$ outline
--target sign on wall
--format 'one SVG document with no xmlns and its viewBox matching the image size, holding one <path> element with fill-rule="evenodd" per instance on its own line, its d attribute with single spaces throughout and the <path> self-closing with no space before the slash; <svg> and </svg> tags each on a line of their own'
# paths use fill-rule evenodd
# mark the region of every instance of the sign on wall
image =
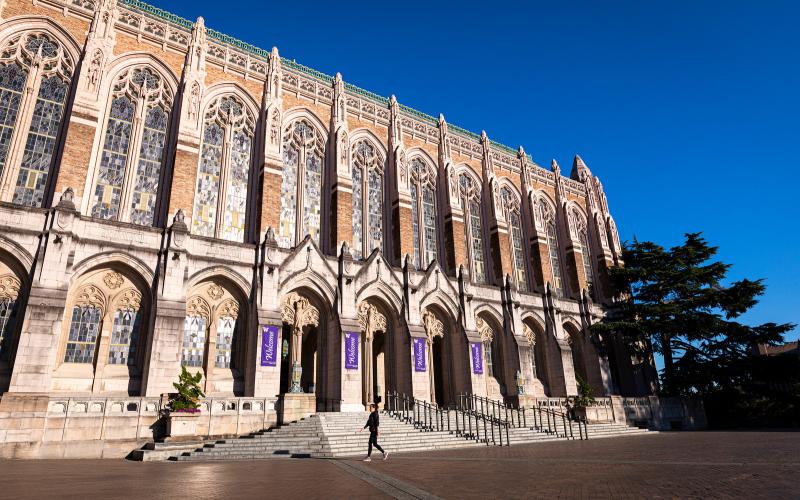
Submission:
<svg viewBox="0 0 800 500">
<path fill-rule="evenodd" d="M 414 366 L 415 372 L 426 372 L 426 343 L 425 339 L 421 338 L 413 338 L 414 360 Z"/>
<path fill-rule="evenodd" d="M 359 366 L 359 332 L 344 332 L 345 350 L 345 369 L 357 370 Z"/>
<path fill-rule="evenodd" d="M 278 357 L 279 333 L 279 327 L 274 325 L 261 325 L 261 366 L 276 366 Z"/>
<path fill-rule="evenodd" d="M 483 374 L 482 357 L 482 343 L 470 343 L 471 356 L 472 360 L 472 370 L 474 374 Z"/>
</svg>

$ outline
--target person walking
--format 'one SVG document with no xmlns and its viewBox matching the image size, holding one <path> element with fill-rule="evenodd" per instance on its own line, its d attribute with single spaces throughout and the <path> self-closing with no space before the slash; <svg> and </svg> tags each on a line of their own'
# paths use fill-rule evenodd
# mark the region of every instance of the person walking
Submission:
<svg viewBox="0 0 800 500">
<path fill-rule="evenodd" d="M 363 430 L 368 428 L 370 433 L 368 448 L 368 453 L 363 461 L 367 462 L 371 462 L 371 456 L 373 445 L 383 454 L 383 460 L 387 460 L 389 455 L 377 442 L 377 438 L 379 434 L 379 418 L 377 404 L 370 404 L 371 412 L 366 424 L 362 429 Z"/>
</svg>

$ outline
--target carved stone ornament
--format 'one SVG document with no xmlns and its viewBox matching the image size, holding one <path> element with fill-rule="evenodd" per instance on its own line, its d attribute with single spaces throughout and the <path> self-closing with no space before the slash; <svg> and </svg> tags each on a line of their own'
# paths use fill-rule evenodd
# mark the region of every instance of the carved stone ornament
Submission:
<svg viewBox="0 0 800 500">
<path fill-rule="evenodd" d="M 387 330 L 387 321 L 385 316 L 373 305 L 367 302 L 362 302 L 358 307 L 358 321 L 361 329 L 364 333 L 367 340 L 371 340 L 375 332 L 381 331 L 386 332 Z"/>
<path fill-rule="evenodd" d="M 205 318 L 206 321 L 209 321 L 211 316 L 211 309 L 208 303 L 200 296 L 197 295 L 190 298 L 187 302 L 187 316 L 192 316 Z"/>
<path fill-rule="evenodd" d="M 120 309 L 131 310 L 136 311 L 140 309 L 142 297 L 141 293 L 137 289 L 129 288 L 120 293 L 117 299 L 117 308 Z"/>
<path fill-rule="evenodd" d="M 16 278 L 16 276 L 8 274 L 6 275 L 0 276 L 0 299 L 8 299 L 15 300 L 18 296 L 21 285 L 20 280 Z"/>
<path fill-rule="evenodd" d="M 109 289 L 114 290 L 121 287 L 125 283 L 125 279 L 120 273 L 113 271 L 108 271 L 103 277 L 103 281 Z"/>
<path fill-rule="evenodd" d="M 524 324 L 523 325 L 523 333 L 525 337 L 528 341 L 531 346 L 534 346 L 536 342 L 536 338 L 535 333 L 528 325 Z"/>
<path fill-rule="evenodd" d="M 237 319 L 239 312 L 239 305 L 237 301 L 232 299 L 228 299 L 222 303 L 219 307 L 217 316 L 221 318 L 228 318 Z"/>
<path fill-rule="evenodd" d="M 493 339 L 494 332 L 487 322 L 483 320 L 479 315 L 476 319 L 476 327 L 483 343 L 491 343 Z"/>
<path fill-rule="evenodd" d="M 432 343 L 435 337 L 443 337 L 444 333 L 444 325 L 432 312 L 425 310 L 422 315 L 422 320 L 428 343 Z"/>
<path fill-rule="evenodd" d="M 103 311 L 105 311 L 106 302 L 106 298 L 102 291 L 94 285 L 90 284 L 83 287 L 76 296 L 75 304 L 81 306 L 94 306 L 99 308 Z"/>
<path fill-rule="evenodd" d="M 212 300 L 216 301 L 220 299 L 224 296 L 224 289 L 220 286 L 216 284 L 211 284 L 207 290 L 207 294 Z"/>
<path fill-rule="evenodd" d="M 319 323 L 319 311 L 305 298 L 294 292 L 285 295 L 281 301 L 281 313 L 282 321 L 292 326 L 295 331 L 300 330 L 306 326 L 317 326 Z"/>
<path fill-rule="evenodd" d="M 269 129 L 270 145 L 278 146 L 279 142 L 280 128 L 280 112 L 278 108 L 274 108 L 271 113 Z"/>
</svg>

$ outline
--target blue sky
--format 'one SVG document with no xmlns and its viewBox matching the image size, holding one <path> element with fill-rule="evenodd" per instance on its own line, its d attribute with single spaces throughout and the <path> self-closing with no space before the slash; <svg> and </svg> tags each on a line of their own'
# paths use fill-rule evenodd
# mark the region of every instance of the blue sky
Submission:
<svg viewBox="0 0 800 500">
<path fill-rule="evenodd" d="M 767 293 L 745 319 L 752 323 L 771 321 L 800 323 L 800 225 L 795 214 L 800 186 L 797 145 L 800 140 L 800 29 L 800 2 L 679 1 L 549 2 L 316 2 L 229 2 L 150 0 L 157 6 L 192 20 L 202 14 L 208 26 L 268 50 L 277 45 L 281 55 L 331 75 L 339 70 L 346 81 L 382 95 L 395 94 L 402 103 L 435 116 L 442 112 L 449 121 L 515 148 L 519 143 L 543 167 L 555 158 L 567 173 L 577 152 L 602 181 L 623 239 L 651 240 L 668 247 L 679 242 L 684 232 L 701 230 L 712 244 L 719 245 L 721 259 L 732 264 L 731 278 L 766 278 Z M 797 329 L 788 338 L 798 338 Z"/>
</svg>

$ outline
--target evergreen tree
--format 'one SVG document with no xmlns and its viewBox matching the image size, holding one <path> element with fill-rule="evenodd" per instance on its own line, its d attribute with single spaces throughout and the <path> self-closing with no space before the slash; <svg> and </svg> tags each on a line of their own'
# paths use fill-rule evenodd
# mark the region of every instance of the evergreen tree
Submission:
<svg viewBox="0 0 800 500">
<path fill-rule="evenodd" d="M 662 393 L 668 395 L 704 394 L 721 388 L 736 385 L 742 375 L 740 368 L 754 344 L 774 344 L 782 341 L 784 333 L 794 328 L 793 324 L 768 323 L 750 327 L 737 321 L 739 316 L 754 306 L 765 290 L 763 280 L 744 279 L 725 285 L 730 265 L 713 260 L 719 248 L 710 246 L 700 233 L 688 233 L 681 245 L 666 249 L 652 242 L 635 241 L 623 250 L 624 267 L 611 268 L 611 279 L 618 303 L 608 320 L 593 326 L 600 334 L 622 335 L 628 346 L 640 349 L 650 348 L 663 356 Z"/>
</svg>

